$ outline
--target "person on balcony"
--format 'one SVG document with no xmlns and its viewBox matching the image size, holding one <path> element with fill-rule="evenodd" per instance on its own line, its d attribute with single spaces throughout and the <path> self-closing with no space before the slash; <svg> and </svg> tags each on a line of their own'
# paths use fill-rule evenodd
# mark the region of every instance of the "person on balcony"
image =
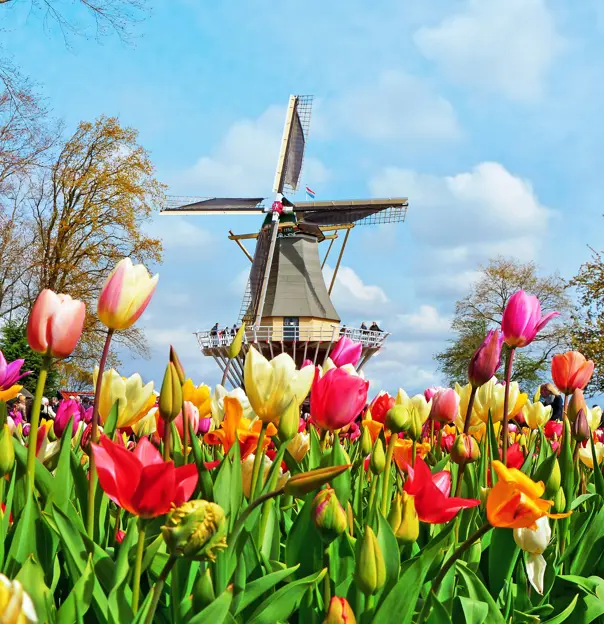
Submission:
<svg viewBox="0 0 604 624">
<path fill-rule="evenodd" d="M 377 323 L 375 320 L 369 328 L 369 332 L 370 331 L 381 333 L 382 331 L 377 324 Z"/>
<path fill-rule="evenodd" d="M 360 328 L 362 330 L 366 331 L 367 329 L 367 327 L 364 321 L 362 321 Z"/>
</svg>

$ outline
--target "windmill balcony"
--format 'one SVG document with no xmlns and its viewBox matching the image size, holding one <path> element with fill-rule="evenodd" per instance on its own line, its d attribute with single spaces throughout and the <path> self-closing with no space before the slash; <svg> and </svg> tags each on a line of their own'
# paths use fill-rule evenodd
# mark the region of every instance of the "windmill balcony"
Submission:
<svg viewBox="0 0 604 624">
<path fill-rule="evenodd" d="M 258 326 L 247 326 L 240 355 L 232 363 L 227 372 L 227 378 L 233 386 L 243 386 L 243 371 L 245 355 L 252 345 L 266 357 L 270 359 L 281 353 L 289 353 L 299 368 L 306 359 L 316 365 L 325 363 L 335 345 L 341 336 L 345 336 L 356 342 L 360 342 L 363 346 L 361 358 L 356 369 L 361 370 L 366 362 L 379 351 L 390 334 L 386 332 L 373 331 L 357 328 L 341 328 L 336 325 L 323 325 L 318 327 Z M 224 332 L 214 333 L 210 330 L 195 332 L 200 349 L 205 356 L 213 356 L 224 373 L 229 357 L 229 347 L 235 336 L 228 327 Z"/>
</svg>

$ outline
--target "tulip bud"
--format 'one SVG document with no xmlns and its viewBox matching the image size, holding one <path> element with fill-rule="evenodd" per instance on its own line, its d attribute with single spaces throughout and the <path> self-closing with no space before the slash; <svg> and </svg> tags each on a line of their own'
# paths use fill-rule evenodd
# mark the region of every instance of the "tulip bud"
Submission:
<svg viewBox="0 0 604 624">
<path fill-rule="evenodd" d="M 421 436 L 423 424 L 419 413 L 412 403 L 397 404 L 388 411 L 385 418 L 385 427 L 394 433 L 404 432 L 413 440 L 418 440 Z"/>
<path fill-rule="evenodd" d="M 160 415 L 166 423 L 170 423 L 176 419 L 182 408 L 182 386 L 176 368 L 171 361 L 167 367 L 162 384 L 160 393 L 158 406 Z"/>
<path fill-rule="evenodd" d="M 296 397 L 294 396 L 279 420 L 278 434 L 279 438 L 283 443 L 291 439 L 297 434 L 300 421 L 300 408 Z"/>
<path fill-rule="evenodd" d="M 560 487 L 554 498 L 553 512 L 558 513 L 564 513 L 566 505 L 566 500 L 563 488 Z"/>
<path fill-rule="evenodd" d="M 354 576 L 357 586 L 364 594 L 369 595 L 374 594 L 382 588 L 385 582 L 386 576 L 385 564 L 379 543 L 371 527 L 367 525 L 363 537 L 358 539 L 357 544 L 356 564 Z"/>
<path fill-rule="evenodd" d="M 227 547 L 225 535 L 227 527 L 223 509 L 217 504 L 201 500 L 191 500 L 175 508 L 169 513 L 165 525 L 160 528 L 168 549 L 173 555 L 205 560 L 215 561 L 216 557 L 214 550 L 221 550 Z"/>
<path fill-rule="evenodd" d="M 499 367 L 501 360 L 501 354 L 503 343 L 503 336 L 498 328 L 497 330 L 490 330 L 480 346 L 471 358 L 468 369 L 468 378 L 473 387 L 479 387 L 486 383 L 492 378 Z"/>
<path fill-rule="evenodd" d="M 4 424 L 0 430 L 0 479 L 11 472 L 14 466 L 15 460 L 13 441 L 8 424 Z"/>
<path fill-rule="evenodd" d="M 344 465 L 334 466 L 324 468 L 320 468 L 295 475 L 288 480 L 284 487 L 284 493 L 302 499 L 305 495 L 318 489 L 350 468 L 349 464 Z"/>
<path fill-rule="evenodd" d="M 356 624 L 356 620 L 352 609 L 346 598 L 338 597 L 332 597 L 330 603 L 326 618 L 322 624 Z"/>
<path fill-rule="evenodd" d="M 567 416 L 570 422 L 574 423 L 580 410 L 582 410 L 587 414 L 587 406 L 584 397 L 582 389 L 576 389 L 573 393 L 571 397 L 568 405 Z"/>
<path fill-rule="evenodd" d="M 545 485 L 545 490 L 543 498 L 547 500 L 551 500 L 559 490 L 561 482 L 561 473 L 559 463 L 556 455 L 554 454 L 545 459 L 535 472 L 533 480 L 537 482 L 542 481 Z"/>
<path fill-rule="evenodd" d="M 193 608 L 196 613 L 201 611 L 215 600 L 215 595 L 210 567 L 208 567 L 203 574 L 199 576 L 193 587 L 192 596 Z"/>
<path fill-rule="evenodd" d="M 480 457 L 480 451 L 477 441 L 470 435 L 462 433 L 457 436 L 457 437 L 450 451 L 451 460 L 455 463 L 460 465 L 477 461 Z"/>
<path fill-rule="evenodd" d="M 388 518 L 389 523 L 399 543 L 404 544 L 409 544 L 415 542 L 419 536 L 419 521 L 417 512 L 415 508 L 414 497 L 404 491 L 396 496 Z"/>
<path fill-rule="evenodd" d="M 385 467 L 386 460 L 382 441 L 380 437 L 378 437 L 373 447 L 373 450 L 370 457 L 370 464 L 369 464 L 371 472 L 375 475 L 378 475 L 382 473 Z"/>
<path fill-rule="evenodd" d="M 241 350 L 245 333 L 245 323 L 242 323 L 241 327 L 238 330 L 232 342 L 229 347 L 229 358 L 233 359 L 237 358 Z"/>
<path fill-rule="evenodd" d="M 362 431 L 360 443 L 363 457 L 365 457 L 371 453 L 372 447 L 372 441 L 370 432 L 367 427 L 362 427 Z"/>
<path fill-rule="evenodd" d="M 81 437 L 80 446 L 82 450 L 86 455 L 90 455 L 91 450 L 90 447 L 90 443 L 92 440 L 92 424 L 88 424 L 84 430 Z M 103 428 L 99 424 L 98 429 L 98 436 L 100 437 L 103 433 Z"/>
<path fill-rule="evenodd" d="M 173 364 L 179 379 L 181 386 L 185 383 L 186 378 L 183 366 L 175 350 L 171 344 L 170 349 L 169 361 Z"/>
<path fill-rule="evenodd" d="M 334 490 L 328 486 L 324 489 L 319 491 L 313 500 L 312 505 L 313 521 L 323 541 L 328 544 L 334 540 L 346 530 L 347 524 L 347 518 L 346 513 L 339 501 Z"/>
<path fill-rule="evenodd" d="M 580 443 L 589 439 L 591 434 L 591 432 L 584 409 L 580 409 L 571 427 L 572 437 L 576 442 Z"/>
<path fill-rule="evenodd" d="M 208 417 L 204 418 L 200 418 L 198 426 L 198 430 L 197 433 L 201 435 L 205 435 L 205 433 L 209 432 L 212 424 L 212 419 L 211 417 Z"/>
</svg>

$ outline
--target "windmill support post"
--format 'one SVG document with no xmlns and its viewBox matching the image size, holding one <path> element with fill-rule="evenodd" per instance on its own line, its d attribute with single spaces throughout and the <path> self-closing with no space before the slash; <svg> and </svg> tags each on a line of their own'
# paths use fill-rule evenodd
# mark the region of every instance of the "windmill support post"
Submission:
<svg viewBox="0 0 604 624">
<path fill-rule="evenodd" d="M 329 246 L 321 265 L 321 269 L 323 269 L 325 265 L 333 245 L 338 236 L 337 233 L 336 233 L 331 240 Z"/>
<path fill-rule="evenodd" d="M 236 239 L 235 236 L 232 230 L 229 230 L 229 234 L 232 236 L 236 243 L 250 261 L 251 262 L 253 262 L 253 258 L 246 248 L 245 247 L 240 241 L 237 237 Z"/>
<path fill-rule="evenodd" d="M 340 265 L 346 245 L 350 234 L 351 228 L 349 228 L 346 232 L 344 239 L 338 258 L 329 289 L 328 290 L 328 294 L 331 295 L 335 282 Z"/>
</svg>

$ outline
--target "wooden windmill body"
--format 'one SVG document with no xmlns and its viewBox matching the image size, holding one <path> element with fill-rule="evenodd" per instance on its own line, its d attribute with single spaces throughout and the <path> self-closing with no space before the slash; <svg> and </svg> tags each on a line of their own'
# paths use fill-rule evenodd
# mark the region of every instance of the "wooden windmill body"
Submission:
<svg viewBox="0 0 604 624">
<path fill-rule="evenodd" d="M 275 199 L 270 206 L 263 204 L 264 198 L 170 198 L 160 214 L 195 215 L 223 214 L 234 215 L 265 215 L 264 222 L 258 233 L 238 235 L 230 231 L 229 238 L 235 241 L 251 262 L 249 278 L 237 321 L 246 323 L 244 347 L 228 369 L 227 377 L 234 386 L 242 386 L 245 354 L 252 344 L 269 359 L 283 352 L 289 353 L 300 367 L 306 359 L 318 364 L 323 364 L 342 334 L 363 345 L 362 356 L 357 366 L 359 370 L 380 350 L 389 334 L 360 328 L 347 328 L 343 325 L 330 297 L 351 230 L 358 225 L 404 222 L 408 205 L 406 198 L 335 201 L 292 201 L 283 196 L 286 190 L 294 192 L 298 189 L 311 114 L 312 96 L 290 96 L 274 187 Z M 228 330 L 219 334 L 209 329 L 195 333 L 203 354 L 214 357 L 222 371 L 226 370 L 230 346 L 235 334 Z M 325 283 L 322 270 L 335 241 L 343 231 L 344 237 L 329 287 Z M 256 239 L 253 257 L 241 241 Z M 319 255 L 319 244 L 326 240 L 330 241 L 322 262 Z"/>
</svg>

